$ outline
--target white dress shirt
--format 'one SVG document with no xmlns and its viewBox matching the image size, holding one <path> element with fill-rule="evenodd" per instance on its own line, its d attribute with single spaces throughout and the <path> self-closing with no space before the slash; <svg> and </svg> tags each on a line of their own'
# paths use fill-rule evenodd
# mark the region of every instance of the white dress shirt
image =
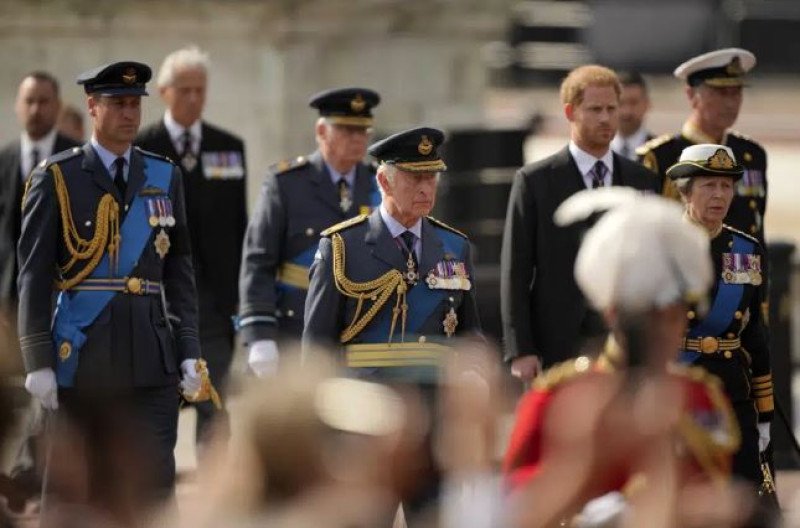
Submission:
<svg viewBox="0 0 800 528">
<path fill-rule="evenodd" d="M 38 152 L 38 161 L 40 162 L 53 154 L 54 147 L 57 133 L 56 127 L 53 127 L 48 133 L 37 141 L 33 141 L 25 131 L 21 135 L 21 159 L 20 157 L 21 178 L 25 181 L 33 169 L 32 153 L 35 148 Z"/>
<path fill-rule="evenodd" d="M 593 175 L 590 173 L 598 160 L 595 156 L 586 152 L 581 149 L 572 141 L 569 142 L 569 151 L 576 163 L 587 188 L 593 188 Z M 610 148 L 599 160 L 603 162 L 607 169 L 607 171 L 602 186 L 607 187 L 612 185 L 613 167 L 613 152 Z"/>
<path fill-rule="evenodd" d="M 164 124 L 168 132 L 176 152 L 179 156 L 183 155 L 184 141 L 183 137 L 187 129 L 191 136 L 192 152 L 199 157 L 201 138 L 202 140 L 202 127 L 200 118 L 187 128 L 176 122 L 168 109 L 164 116 Z"/>
</svg>

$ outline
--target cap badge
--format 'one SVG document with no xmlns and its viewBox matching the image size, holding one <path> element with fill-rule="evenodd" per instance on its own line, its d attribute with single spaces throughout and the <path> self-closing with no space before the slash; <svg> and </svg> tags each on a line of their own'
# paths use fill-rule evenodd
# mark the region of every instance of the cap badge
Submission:
<svg viewBox="0 0 800 528">
<path fill-rule="evenodd" d="M 366 102 L 359 92 L 350 102 L 350 106 L 352 111 L 356 113 L 360 113 L 364 110 L 366 106 Z"/>
<path fill-rule="evenodd" d="M 728 75 L 735 76 L 744 74 L 744 69 L 742 68 L 740 58 L 736 55 L 726 67 L 726 72 Z"/>
<path fill-rule="evenodd" d="M 433 149 L 433 145 L 426 135 L 423 135 L 421 140 L 418 146 L 418 151 L 421 155 L 426 156 L 430 154 Z"/>
<path fill-rule="evenodd" d="M 135 68 L 130 67 L 122 75 L 122 79 L 125 84 L 133 84 L 137 81 L 137 77 Z"/>
<path fill-rule="evenodd" d="M 726 170 L 733 169 L 735 164 L 733 160 L 729 155 L 725 149 L 718 149 L 713 156 L 707 159 L 707 166 L 712 169 L 719 170 Z"/>
</svg>

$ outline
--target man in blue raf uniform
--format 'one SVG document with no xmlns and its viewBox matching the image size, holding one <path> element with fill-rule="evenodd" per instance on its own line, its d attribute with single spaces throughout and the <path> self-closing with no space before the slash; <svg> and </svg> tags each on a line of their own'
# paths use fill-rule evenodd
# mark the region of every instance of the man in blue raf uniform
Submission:
<svg viewBox="0 0 800 528">
<path fill-rule="evenodd" d="M 368 213 L 381 202 L 374 176 L 374 167 L 364 163 L 368 138 L 373 119 L 371 110 L 380 102 L 379 94 L 364 88 L 345 88 L 323 92 L 312 97 L 310 105 L 319 110 L 320 116 L 316 125 L 316 138 L 319 148 L 311 155 L 279 163 L 271 168 L 263 185 L 256 208 L 251 217 L 245 239 L 240 277 L 240 301 L 239 322 L 241 339 L 249 348 L 248 364 L 258 376 L 272 371 L 278 358 L 277 342 L 299 341 L 303 327 L 303 312 L 308 284 L 308 271 L 318 244 L 320 232 L 330 226 L 360 214 Z"/>
<path fill-rule="evenodd" d="M 53 156 L 38 166 L 30 178 L 23 201 L 23 218 L 19 247 L 19 332 L 24 364 L 27 372 L 25 386 L 50 411 L 62 407 L 70 416 L 93 398 L 120 399 L 142 425 L 141 444 L 152 448 L 153 489 L 168 496 L 174 483 L 174 449 L 177 435 L 178 389 L 190 400 L 197 396 L 205 384 L 197 332 L 197 302 L 180 171 L 166 159 L 131 146 L 139 128 L 142 98 L 152 70 L 138 62 L 120 62 L 100 67 L 80 76 L 77 82 L 84 86 L 95 133 L 89 143 Z M 59 291 L 56 312 L 50 310 L 55 287 Z"/>
<path fill-rule="evenodd" d="M 703 54 L 687 61 L 676 68 L 674 75 L 686 83 L 686 94 L 692 108 L 692 113 L 680 132 L 673 135 L 667 134 L 654 139 L 637 149 L 637 153 L 645 166 L 660 175 L 664 195 L 678 198 L 678 194 L 665 171 L 680 158 L 682 150 L 693 144 L 722 144 L 730 148 L 744 171 L 743 177 L 737 181 L 735 195 L 726 219 L 727 224 L 757 238 L 760 243 L 764 243 L 764 219 L 767 195 L 767 156 L 763 147 L 753 140 L 730 129 L 737 120 L 742 105 L 745 75 L 756 63 L 756 57 L 746 49 L 728 48 Z"/>
<path fill-rule="evenodd" d="M 761 485 L 763 476 L 759 456 L 768 446 L 770 439 L 770 423 L 773 417 L 774 403 L 767 330 L 760 308 L 766 294 L 762 267 L 764 255 L 761 245 L 755 238 L 722 223 L 734 196 L 734 188 L 744 171 L 728 146 L 710 144 L 688 146 L 681 155 L 679 162 L 668 169 L 666 174 L 674 183 L 686 206 L 686 218 L 704 228 L 711 239 L 711 255 L 717 281 L 712 289 L 707 314 L 693 308 L 687 312 L 688 329 L 682 345 L 681 362 L 701 366 L 722 380 L 726 394 L 733 405 L 741 433 L 741 447 L 734 457 L 733 470 L 735 475 L 748 480 L 756 486 Z"/>
<path fill-rule="evenodd" d="M 369 215 L 362 215 L 325 230 L 313 265 L 305 312 L 304 345 L 319 344 L 343 351 L 343 361 L 358 374 L 384 380 L 435 381 L 436 369 L 443 351 L 455 336 L 479 332 L 480 326 L 475 297 L 469 242 L 465 235 L 428 216 L 434 205 L 439 174 L 447 169 L 436 151 L 445 138 L 441 131 L 431 128 L 416 128 L 392 136 L 370 147 L 369 152 L 381 162 L 376 177 L 382 194 L 381 206 Z"/>
</svg>

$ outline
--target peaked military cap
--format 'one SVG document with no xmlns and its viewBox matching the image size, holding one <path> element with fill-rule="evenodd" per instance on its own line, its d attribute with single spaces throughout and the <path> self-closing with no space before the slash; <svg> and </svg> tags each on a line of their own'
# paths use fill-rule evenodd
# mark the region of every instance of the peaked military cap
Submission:
<svg viewBox="0 0 800 528">
<path fill-rule="evenodd" d="M 86 93 L 91 94 L 95 93 L 108 96 L 129 95 L 137 95 L 144 96 L 148 95 L 145 86 L 152 76 L 151 68 L 145 64 L 131 61 L 124 61 L 104 65 L 83 73 L 77 79 L 77 84 L 83 85 Z"/>
<path fill-rule="evenodd" d="M 698 144 L 689 146 L 683 150 L 678 162 L 667 169 L 666 174 L 670 179 L 689 178 L 697 176 L 730 176 L 734 181 L 742 178 L 744 168 L 737 163 L 732 150 L 728 146 L 713 144 Z"/>
<path fill-rule="evenodd" d="M 378 105 L 380 101 L 380 97 L 378 93 L 367 88 L 349 87 L 324 91 L 314 95 L 309 101 L 310 106 L 317 109 L 322 117 L 327 117 L 333 124 L 369 127 L 373 124 L 372 108 Z"/>
<path fill-rule="evenodd" d="M 372 145 L 368 148 L 368 153 L 374 157 L 380 162 L 393 165 L 404 171 L 411 172 L 439 172 L 446 171 L 447 167 L 439 155 L 438 149 L 445 140 L 445 135 L 441 130 L 427 127 L 419 127 L 395 134 Z"/>
<path fill-rule="evenodd" d="M 741 48 L 725 48 L 700 55 L 688 60 L 675 69 L 674 76 L 685 81 L 691 86 L 698 86 L 702 84 L 713 86 L 742 86 L 744 82 L 744 75 L 755 66 L 756 59 L 754 54 Z"/>
</svg>

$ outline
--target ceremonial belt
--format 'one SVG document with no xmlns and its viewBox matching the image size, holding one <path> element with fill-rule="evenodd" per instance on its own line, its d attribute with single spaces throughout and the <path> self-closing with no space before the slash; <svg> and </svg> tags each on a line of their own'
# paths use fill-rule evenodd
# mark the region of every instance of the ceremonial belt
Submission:
<svg viewBox="0 0 800 528">
<path fill-rule="evenodd" d="M 344 347 L 347 366 L 352 368 L 367 367 L 395 367 L 418 366 L 438 366 L 443 362 L 445 355 L 452 348 L 436 343 L 430 343 L 408 342 L 409 343 L 376 343 L 348 345 Z"/>
<path fill-rule="evenodd" d="M 721 351 L 731 351 L 741 348 L 741 341 L 739 338 L 731 339 L 721 339 L 714 337 L 706 336 L 708 337 L 690 338 L 682 338 L 681 348 L 684 350 L 699 352 L 706 354 L 712 354 Z"/>
<path fill-rule="evenodd" d="M 93 279 L 86 279 L 77 285 L 69 289 L 69 291 L 106 291 L 121 292 L 126 294 L 139 295 L 160 295 L 162 287 L 160 282 L 134 277 L 124 277 L 126 278 L 114 279 L 103 278 Z"/>
<path fill-rule="evenodd" d="M 309 285 L 309 267 L 289 262 L 285 262 L 277 269 L 277 280 L 282 283 L 291 286 L 308 291 Z"/>
</svg>

